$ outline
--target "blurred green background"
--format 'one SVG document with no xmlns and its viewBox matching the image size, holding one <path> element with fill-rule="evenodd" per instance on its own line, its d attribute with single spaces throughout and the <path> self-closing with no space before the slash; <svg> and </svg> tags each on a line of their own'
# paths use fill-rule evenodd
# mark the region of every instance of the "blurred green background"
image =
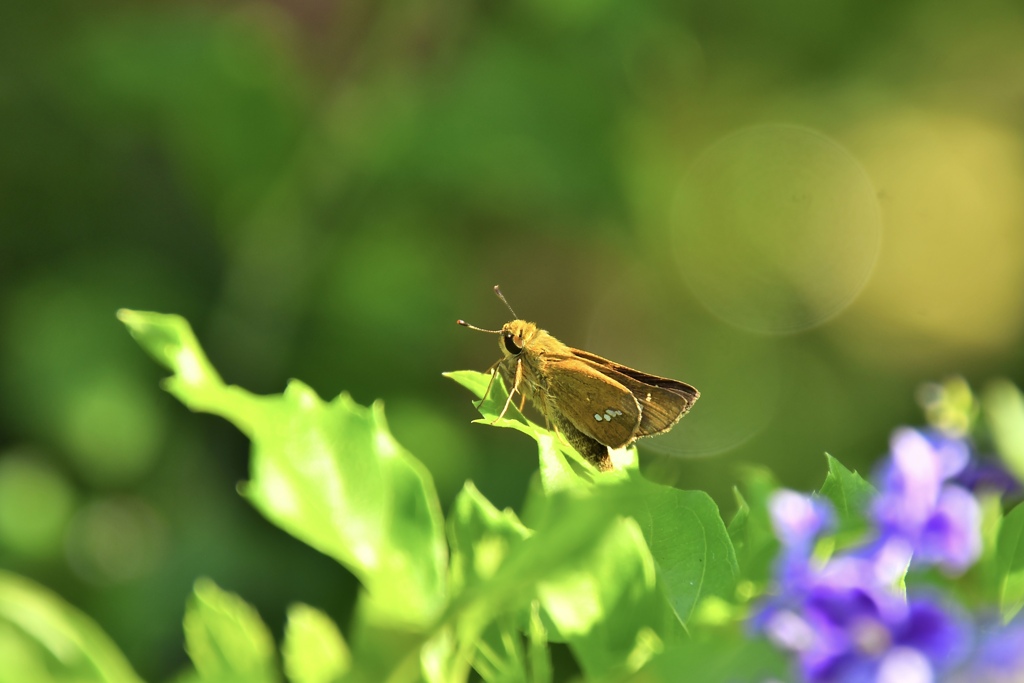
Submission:
<svg viewBox="0 0 1024 683">
<path fill-rule="evenodd" d="M 0 566 L 34 577 L 95 617 L 149 680 L 165 679 L 185 663 L 180 624 L 185 595 L 200 574 L 246 597 L 279 630 L 287 602 L 299 599 L 325 609 L 344 625 L 356 585 L 343 569 L 265 523 L 234 490 L 246 476 L 247 441 L 218 418 L 192 415 L 156 387 L 161 374 L 113 317 L 120 306 L 187 315 L 224 378 L 258 392 L 279 392 L 290 377 L 300 377 L 327 398 L 348 390 L 363 404 L 382 398 L 397 438 L 431 468 L 445 505 L 468 477 L 498 506 L 519 506 L 537 459 L 532 442 L 516 433 L 474 425 L 469 396 L 440 372 L 485 368 L 499 356 L 495 339 L 455 326 L 456 317 L 493 329 L 510 316 L 490 290 L 499 282 L 515 310 L 568 343 L 650 372 L 684 379 L 703 391 L 695 410 L 668 436 L 640 444 L 642 466 L 653 480 L 710 491 L 727 515 L 741 465 L 765 464 L 788 486 L 815 487 L 824 477 L 826 449 L 852 467 L 868 471 L 894 425 L 922 421 L 913 395 L 919 383 L 959 372 L 976 385 L 995 375 L 1024 378 L 1024 7 L 1015 0 L 974 3 L 782 0 L 770 3 L 561 0 L 402 2 L 65 3 L 13 2 L 0 10 L 0 399 Z"/>
</svg>

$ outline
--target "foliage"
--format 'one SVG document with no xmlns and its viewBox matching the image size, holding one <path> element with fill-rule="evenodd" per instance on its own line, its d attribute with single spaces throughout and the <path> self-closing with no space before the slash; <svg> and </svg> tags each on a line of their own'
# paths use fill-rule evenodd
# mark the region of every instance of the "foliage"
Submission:
<svg viewBox="0 0 1024 683">
<path fill-rule="evenodd" d="M 298 603 L 289 610 L 280 651 L 269 629 L 249 603 L 204 578 L 197 581 L 184 613 L 185 646 L 194 668 L 182 674 L 182 681 L 306 683 L 389 681 L 547 683 L 554 679 L 550 644 L 565 643 L 586 681 L 676 681 L 681 670 L 703 681 L 761 680 L 790 673 L 789 650 L 807 680 L 851 680 L 844 671 L 869 672 L 879 680 L 893 663 L 993 678 L 1024 663 L 1005 655 L 1024 635 L 1014 619 L 1024 601 L 1021 506 L 1003 516 L 999 505 L 984 521 L 995 548 L 982 549 L 980 524 L 949 524 L 950 505 L 961 522 L 982 509 L 958 478 L 969 464 L 965 439 L 936 433 L 900 429 L 893 436 L 892 459 L 875 487 L 828 455 L 829 474 L 813 498 L 780 489 L 764 471 L 748 471 L 737 512 L 727 526 L 708 494 L 655 484 L 639 474 L 635 452 L 617 454 L 620 468 L 600 474 L 561 440 L 511 408 L 499 418 L 507 393 L 486 375 L 465 371 L 447 374 L 480 398 L 478 421 L 523 432 L 538 443 L 540 466 L 521 519 L 510 509 L 499 510 L 468 480 L 444 520 L 430 472 L 390 435 L 379 403 L 366 409 L 344 394 L 326 403 L 304 384 L 293 380 L 282 395 L 260 396 L 222 382 L 182 317 L 122 310 L 120 317 L 138 342 L 173 373 L 163 386 L 190 409 L 224 416 L 252 440 L 250 479 L 239 490 L 266 519 L 338 562 L 359 579 L 363 589 L 353 622 L 342 629 L 323 611 Z M 133 682 L 140 679 L 94 622 L 43 589 L 11 574 L 0 575 L 0 680 Z M 1004 627 L 988 627 L 948 604 L 948 595 L 984 595 L 983 579 L 990 576 Z M 992 398 L 1001 447 L 1014 454 L 1021 446 L 1010 416 L 1019 398 L 1004 388 Z M 859 592 L 858 608 L 822 611 L 846 591 Z M 942 600 L 915 597 L 920 581 L 950 589 Z M 890 635 L 861 648 L 865 622 Z M 849 584 L 850 569 L 871 568 L 870 577 Z M 808 643 L 832 638 L 824 660 Z M 921 578 L 917 566 L 938 566 L 946 572 Z M 806 627 L 830 619 L 828 631 L 806 631 Z M 899 570 L 880 582 L 885 567 Z M 854 616 L 861 630 L 845 630 Z M 981 598 L 970 609 L 988 607 Z"/>
</svg>

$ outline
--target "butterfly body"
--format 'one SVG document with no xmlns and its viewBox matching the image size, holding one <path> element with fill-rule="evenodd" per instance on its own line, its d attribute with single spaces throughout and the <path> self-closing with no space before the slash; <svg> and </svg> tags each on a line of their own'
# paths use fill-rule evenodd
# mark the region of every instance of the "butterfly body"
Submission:
<svg viewBox="0 0 1024 683">
<path fill-rule="evenodd" d="M 532 404 L 578 452 L 602 470 L 612 469 L 609 450 L 627 447 L 639 438 L 664 433 L 671 429 L 692 406 L 700 394 L 695 388 L 683 382 L 644 373 L 564 344 L 534 323 L 516 318 L 497 331 L 502 357 L 496 368 L 509 390 L 509 403 L 517 393 Z"/>
</svg>

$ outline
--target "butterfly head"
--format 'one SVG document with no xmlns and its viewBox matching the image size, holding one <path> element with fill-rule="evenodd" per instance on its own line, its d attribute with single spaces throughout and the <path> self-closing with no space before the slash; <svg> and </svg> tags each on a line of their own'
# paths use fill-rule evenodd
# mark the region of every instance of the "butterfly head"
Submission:
<svg viewBox="0 0 1024 683">
<path fill-rule="evenodd" d="M 519 355 L 530 341 L 537 335 L 538 329 L 536 324 L 517 319 L 505 324 L 500 331 L 500 340 L 499 347 L 506 358 Z"/>
</svg>

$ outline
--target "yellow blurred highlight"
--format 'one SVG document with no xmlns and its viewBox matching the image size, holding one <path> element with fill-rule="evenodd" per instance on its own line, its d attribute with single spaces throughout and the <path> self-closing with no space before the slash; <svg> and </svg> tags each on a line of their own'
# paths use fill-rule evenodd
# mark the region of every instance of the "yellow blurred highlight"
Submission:
<svg viewBox="0 0 1024 683">
<path fill-rule="evenodd" d="M 1024 147 L 1018 133 L 986 121 L 925 111 L 899 111 L 850 132 L 848 138 L 878 187 L 887 232 L 875 275 L 859 300 L 832 329 L 835 339 L 864 362 L 914 371 L 938 364 L 956 366 L 980 355 L 1006 350 L 1019 343 L 1024 321 Z"/>
<path fill-rule="evenodd" d="M 674 209 L 672 228 L 679 271 L 697 299 L 715 315 L 737 327 L 756 332 L 776 334 L 809 329 L 836 315 L 854 300 L 868 280 L 878 254 L 882 225 L 875 189 L 857 159 L 835 141 L 811 129 L 793 125 L 767 124 L 741 129 L 718 141 L 700 155 L 681 182 Z"/>
<path fill-rule="evenodd" d="M 689 458 L 713 456 L 738 447 L 757 435 L 773 421 L 781 401 L 781 392 L 786 380 L 786 360 L 778 338 L 752 334 L 709 318 L 694 304 L 670 296 L 668 288 L 651 284 L 653 277 L 636 264 L 625 264 L 607 278 L 607 286 L 596 293 L 597 304 L 590 313 L 589 332 L 580 346 L 586 350 L 646 372 L 678 379 L 692 384 L 702 392 L 697 405 L 671 433 L 640 441 L 640 449 Z M 653 289 L 660 291 L 656 297 L 646 295 Z M 575 340 L 563 336 L 562 341 L 572 344 Z"/>
</svg>

